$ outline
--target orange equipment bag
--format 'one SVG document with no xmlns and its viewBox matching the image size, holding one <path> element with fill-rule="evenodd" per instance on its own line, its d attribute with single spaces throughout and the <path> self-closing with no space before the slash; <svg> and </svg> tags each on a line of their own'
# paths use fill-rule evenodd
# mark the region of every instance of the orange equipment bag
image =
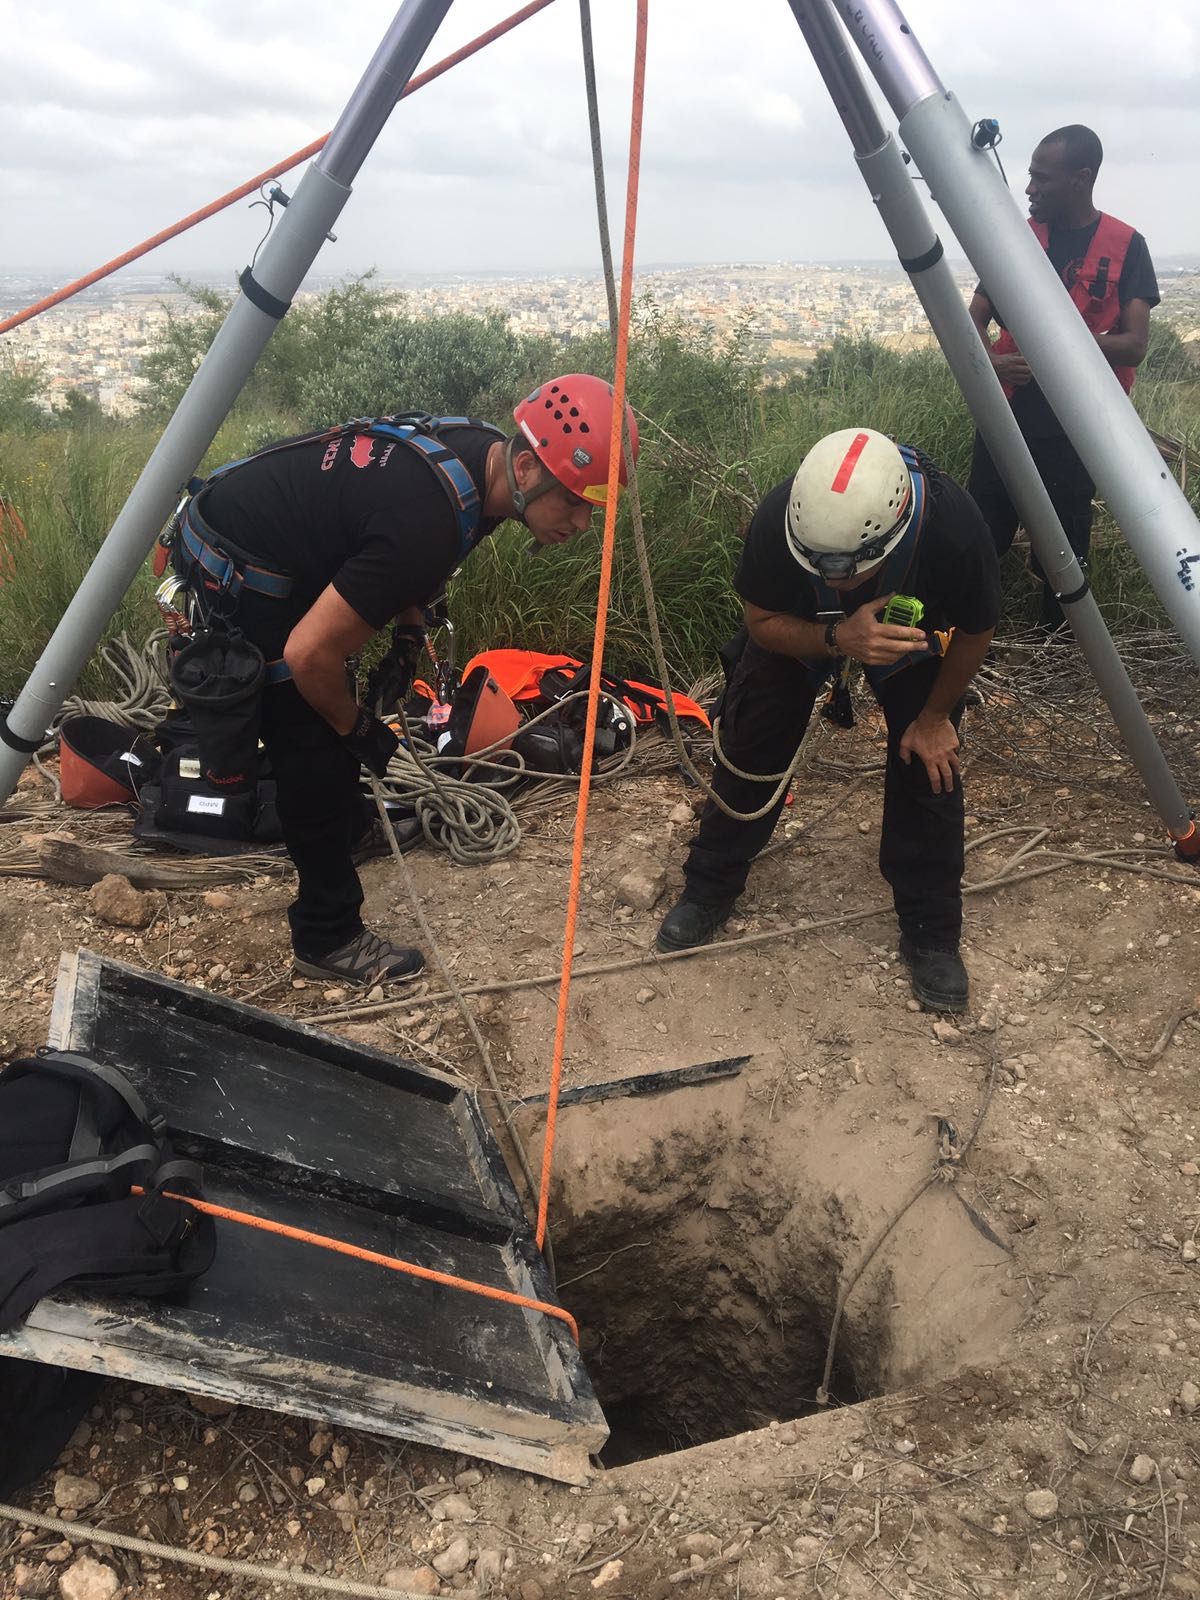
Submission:
<svg viewBox="0 0 1200 1600">
<path fill-rule="evenodd" d="M 548 698 L 557 699 L 575 676 L 579 676 L 581 688 L 586 687 L 588 670 L 583 663 L 572 657 L 518 649 L 497 649 L 477 654 L 464 668 L 464 680 L 475 667 L 483 666 L 489 671 L 497 684 L 514 703 L 543 699 L 542 680 L 549 672 L 554 674 L 558 693 Z M 639 724 L 655 723 L 666 718 L 666 696 L 662 687 L 602 676 L 602 687 L 608 690 L 610 683 L 632 712 Z M 678 718 L 698 721 L 706 728 L 710 726 L 709 718 L 697 702 L 679 693 L 672 693 Z"/>
</svg>

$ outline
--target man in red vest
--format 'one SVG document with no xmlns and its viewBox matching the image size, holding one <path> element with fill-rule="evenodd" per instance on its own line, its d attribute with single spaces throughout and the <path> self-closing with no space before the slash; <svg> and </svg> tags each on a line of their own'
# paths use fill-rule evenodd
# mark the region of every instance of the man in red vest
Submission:
<svg viewBox="0 0 1200 1600">
<path fill-rule="evenodd" d="M 1160 299 L 1153 265 L 1143 236 L 1127 224 L 1095 208 L 1092 192 L 1103 153 L 1098 135 L 1083 125 L 1069 125 L 1049 133 L 1034 150 L 1029 170 L 1030 225 L 1127 393 L 1147 349 L 1150 311 Z M 1085 565 L 1090 545 L 1094 484 L 981 284 L 971 300 L 970 313 L 1011 402 L 1013 411 L 1076 556 Z M 983 441 L 977 433 L 968 488 L 988 524 L 1001 557 L 1010 548 L 1020 520 Z M 1064 615 L 1048 583 L 1043 585 L 1042 622 L 1050 631 L 1063 625 Z M 1002 330 L 999 339 L 989 344 L 989 325 L 994 319 Z M 1044 576 L 1034 556 L 1034 573 Z"/>
</svg>

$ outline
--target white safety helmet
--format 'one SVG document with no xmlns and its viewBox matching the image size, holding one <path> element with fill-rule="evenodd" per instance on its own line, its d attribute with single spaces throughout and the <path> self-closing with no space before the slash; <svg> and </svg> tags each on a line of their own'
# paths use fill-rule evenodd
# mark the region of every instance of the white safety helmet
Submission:
<svg viewBox="0 0 1200 1600">
<path fill-rule="evenodd" d="M 786 535 L 792 555 L 807 572 L 826 579 L 845 579 L 879 564 L 905 535 L 913 514 L 914 498 L 910 472 L 896 444 L 879 432 L 866 428 L 847 428 L 828 435 L 813 445 L 795 474 L 789 493 L 786 517 Z"/>
</svg>

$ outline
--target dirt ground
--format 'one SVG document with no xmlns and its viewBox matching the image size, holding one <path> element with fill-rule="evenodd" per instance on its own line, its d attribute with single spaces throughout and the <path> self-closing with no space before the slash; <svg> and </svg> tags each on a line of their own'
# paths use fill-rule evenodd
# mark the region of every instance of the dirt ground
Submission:
<svg viewBox="0 0 1200 1600">
<path fill-rule="evenodd" d="M 576 982 L 564 1074 L 568 1087 L 746 1055 L 746 1072 L 703 1090 L 705 1142 L 671 1145 L 644 1101 L 606 1101 L 602 1134 L 564 1127 L 557 1197 L 583 1335 L 602 1401 L 632 1383 L 606 1351 L 672 1342 L 675 1388 L 646 1437 L 670 1452 L 601 1469 L 584 1489 L 551 1484 L 480 1461 L 115 1382 L 24 1505 L 53 1512 L 63 1478 L 92 1480 L 80 1521 L 195 1549 L 424 1593 L 612 1597 L 975 1596 L 1005 1599 L 1200 1595 L 1194 1495 L 1200 1403 L 1200 1175 L 1195 1068 L 1200 1037 L 1200 884 L 1160 848 L 1158 828 L 1126 771 L 1097 764 L 1080 784 L 1056 783 L 969 753 L 968 881 L 991 880 L 1031 841 L 1035 852 L 1008 870 L 1056 870 L 968 897 L 965 943 L 973 1006 L 952 1028 L 911 1004 L 890 914 Z M 292 891 L 278 875 L 211 894 L 169 893 L 143 933 L 108 927 L 83 889 L 14 876 L 0 889 L 0 1050 L 6 1060 L 44 1041 L 59 950 L 82 945 L 297 1016 L 335 1015 L 324 1027 L 475 1080 L 480 1074 L 466 1030 L 431 975 L 383 1011 L 345 1015 L 346 996 L 292 981 L 283 912 Z M 887 905 L 876 867 L 881 788 L 871 719 L 849 735 L 823 735 L 769 857 L 759 863 L 727 934 L 730 939 Z M 553 973 L 559 961 L 573 808 L 533 817 L 516 854 L 486 867 L 461 868 L 425 849 L 408 856 L 427 913 L 461 984 Z M 690 829 L 677 776 L 633 776 L 594 795 L 575 960 L 582 966 L 644 955 L 677 883 Z M 504 1089 L 517 1097 L 545 1088 L 554 1027 L 554 985 L 549 983 L 475 1000 Z M 292 1589 L 198 1572 L 94 1546 L 89 1554 L 113 1570 L 94 1593 L 231 1600 Z M 72 1543 L 0 1524 L 0 1576 L 7 1596 L 75 1596 Z M 838 1290 L 941 1156 L 945 1164 L 881 1244 L 846 1305 L 834 1406 L 809 1415 Z M 678 1222 L 690 1242 L 667 1315 L 656 1274 L 637 1265 L 645 1220 Z M 364 868 L 371 925 L 411 937 L 412 919 L 393 863 Z M 594 1198 L 616 1171 L 660 1209 L 629 1203 L 628 1242 Z M 652 910 L 626 905 L 620 883 L 634 868 L 652 886 L 664 866 L 667 884 Z M 47 823 L 86 839 L 103 825 L 64 812 Z M 722 1307 L 724 1342 L 706 1340 L 706 1307 Z M 1124 857 L 1066 864 L 1050 851 Z"/>
</svg>

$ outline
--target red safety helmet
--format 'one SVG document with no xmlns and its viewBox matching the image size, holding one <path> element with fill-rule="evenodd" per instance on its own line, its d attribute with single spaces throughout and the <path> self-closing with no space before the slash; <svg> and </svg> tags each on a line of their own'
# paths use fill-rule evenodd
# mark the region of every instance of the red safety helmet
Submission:
<svg viewBox="0 0 1200 1600">
<path fill-rule="evenodd" d="M 570 374 L 544 382 L 516 406 L 513 415 L 533 452 L 549 473 L 571 492 L 593 504 L 606 504 L 614 390 L 609 382 L 587 374 Z M 636 462 L 639 446 L 638 432 L 632 408 L 626 403 L 625 410 L 632 458 Z M 624 451 L 618 472 L 621 486 L 629 482 Z"/>
</svg>

